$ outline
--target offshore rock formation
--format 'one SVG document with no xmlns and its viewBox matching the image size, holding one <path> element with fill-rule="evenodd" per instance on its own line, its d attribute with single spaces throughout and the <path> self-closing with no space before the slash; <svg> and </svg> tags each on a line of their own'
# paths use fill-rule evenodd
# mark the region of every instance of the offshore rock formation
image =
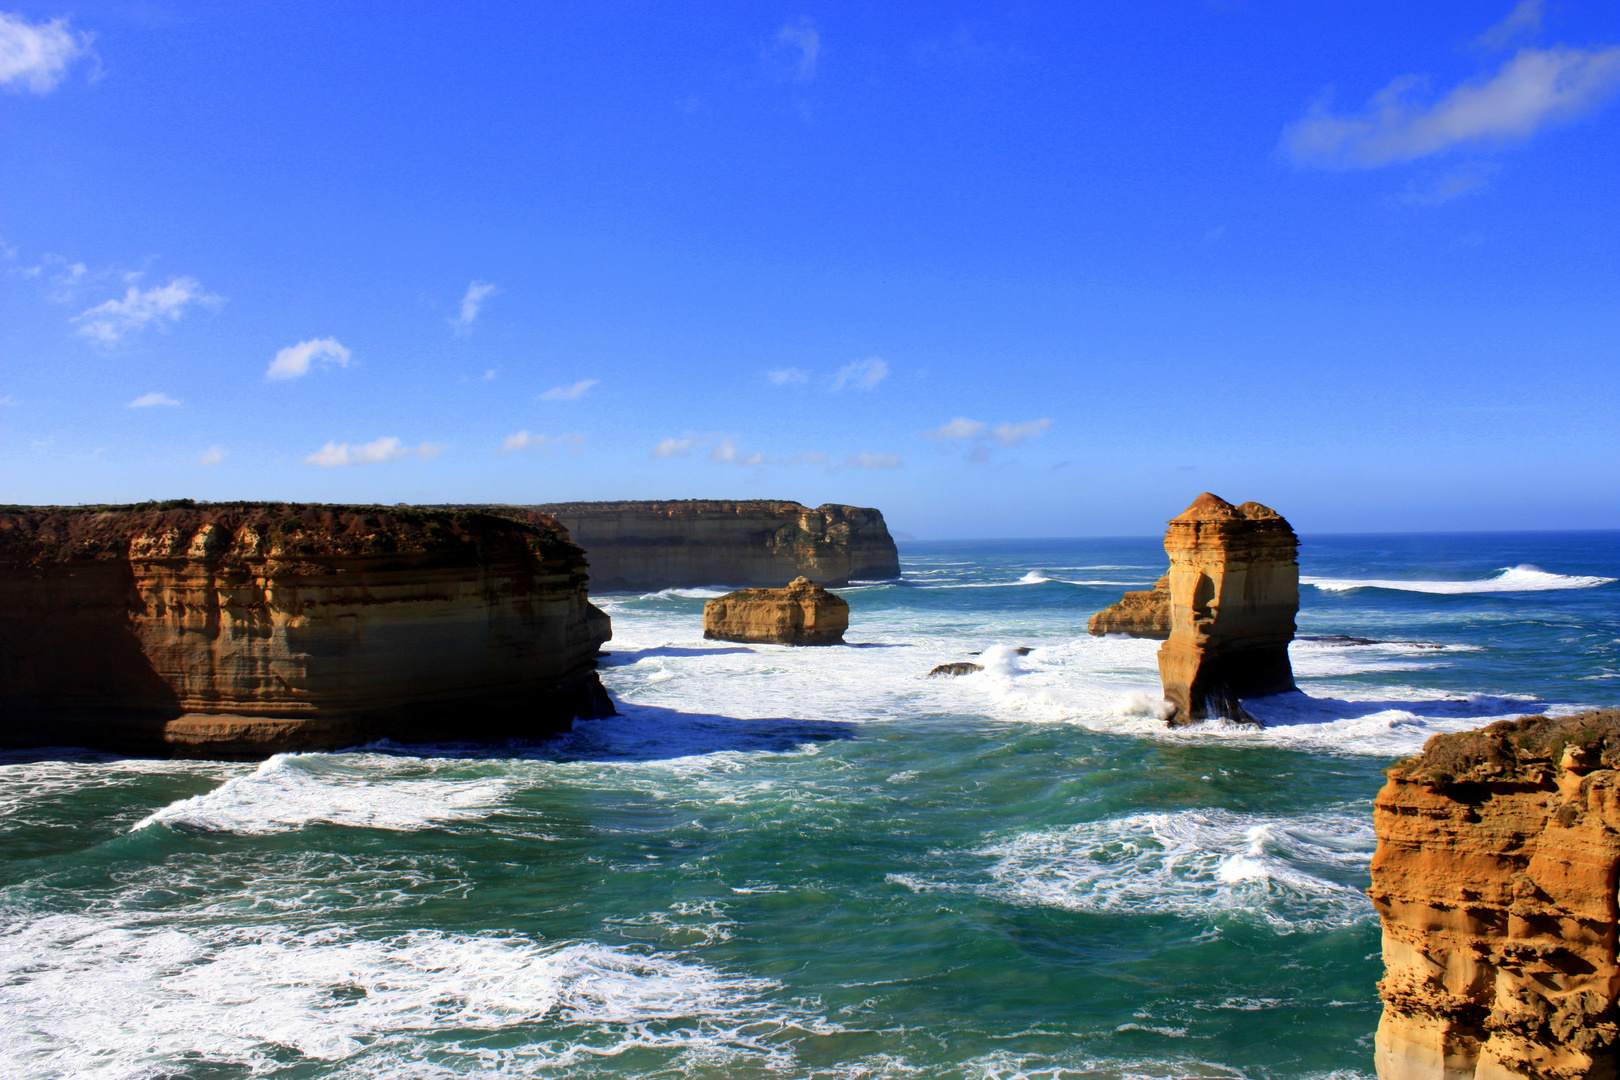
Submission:
<svg viewBox="0 0 1620 1080">
<path fill-rule="evenodd" d="M 928 672 L 928 677 L 956 677 L 976 673 L 984 670 L 983 665 L 970 662 L 941 663 Z"/>
<path fill-rule="evenodd" d="M 644 591 L 708 585 L 771 586 L 803 574 L 832 587 L 847 585 L 852 579 L 886 579 L 900 576 L 897 548 L 879 510 L 831 504 L 812 509 L 793 501 L 686 501 L 551 504 L 532 508 L 555 518 L 588 553 L 591 591 Z"/>
<path fill-rule="evenodd" d="M 1378 1076 L 1390 1080 L 1613 1080 L 1620 1057 L 1620 966 L 1616 963 L 1617 895 L 1620 855 L 1620 710 L 1603 710 L 1556 719 L 1541 716 L 1495 723 L 1478 731 L 1433 737 L 1420 755 L 1394 765 L 1374 805 L 1378 842 L 1369 892 L 1382 920 L 1385 976 L 1378 986 L 1385 1006 L 1376 1041 Z"/>
<path fill-rule="evenodd" d="M 525 521 L 476 513 L 275 504 L 182 504 L 113 508 L 4 508 L 0 519 L 0 745 L 71 745 L 205 757 L 258 757 L 281 751 L 332 748 L 383 737 L 406 740 L 526 737 L 566 730 L 574 717 L 611 714 L 613 708 L 594 673 L 596 650 L 611 632 L 607 616 L 588 604 L 584 555 L 550 519 L 530 514 Z"/>
<path fill-rule="evenodd" d="M 1298 600 L 1297 538 L 1288 523 L 1274 511 L 1255 502 L 1234 506 L 1206 492 L 1169 524 L 1164 544 L 1170 559 L 1171 629 L 1158 655 L 1164 696 L 1176 709 L 1169 722 L 1178 727 L 1213 716 L 1252 722 L 1238 699 L 1281 692 L 1295 688 L 1287 648 L 1294 634 Z"/>
<path fill-rule="evenodd" d="M 848 626 L 849 608 L 847 602 L 806 578 L 798 577 L 785 588 L 775 589 L 764 588 L 737 590 L 707 602 L 704 607 L 704 637 L 708 639 L 794 645 L 830 645 L 843 643 L 843 634 Z"/>
<path fill-rule="evenodd" d="M 1157 581 L 1150 591 L 1126 591 L 1120 601 L 1092 615 L 1088 623 L 1088 630 L 1091 635 L 1123 634 L 1131 637 L 1164 640 L 1170 636 L 1171 622 L 1171 598 L 1168 573 Z"/>
</svg>

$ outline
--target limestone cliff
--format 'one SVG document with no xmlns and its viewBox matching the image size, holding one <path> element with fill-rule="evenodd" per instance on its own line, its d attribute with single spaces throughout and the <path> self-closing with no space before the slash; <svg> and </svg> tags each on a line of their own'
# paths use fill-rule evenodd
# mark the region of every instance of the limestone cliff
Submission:
<svg viewBox="0 0 1620 1080">
<path fill-rule="evenodd" d="M 1151 590 L 1125 592 L 1120 601 L 1092 615 L 1088 622 L 1088 632 L 1092 635 L 1124 634 L 1131 637 L 1163 640 L 1169 637 L 1171 624 L 1169 579 L 1168 574 L 1159 579 Z"/>
<path fill-rule="evenodd" d="M 606 616 L 587 602 L 584 554 L 555 523 L 537 514 L 520 520 L 476 513 L 275 504 L 151 505 L 120 508 L 4 508 L 0 523 L 0 745 L 62 744 L 215 757 L 253 757 L 286 750 L 328 748 L 385 736 L 401 739 L 468 739 L 539 735 L 566 729 L 574 716 L 612 712 L 594 670 L 594 655 L 610 632 Z"/>
<path fill-rule="evenodd" d="M 1613 1080 L 1620 1049 L 1620 966 L 1616 963 L 1617 889 L 1620 855 L 1620 710 L 1602 710 L 1559 719 L 1536 717 L 1495 723 L 1479 731 L 1433 737 L 1422 754 L 1392 767 L 1373 809 L 1378 840 L 1369 892 L 1382 919 L 1385 976 L 1378 986 L 1385 1005 L 1375 1047 L 1381 1080 Z"/>
<path fill-rule="evenodd" d="M 783 589 L 756 588 L 734 591 L 706 603 L 704 609 L 704 638 L 731 641 L 796 645 L 830 645 L 843 643 L 843 633 L 848 628 L 849 608 L 847 602 L 806 578 L 800 576 Z"/>
<path fill-rule="evenodd" d="M 1294 689 L 1287 649 L 1294 633 L 1298 601 L 1297 539 L 1291 527 L 1278 513 L 1253 501 L 1236 506 L 1205 492 L 1185 511 L 1169 522 L 1164 545 L 1170 558 L 1171 623 L 1169 636 L 1158 655 L 1165 699 L 1177 708 L 1170 723 L 1179 727 L 1214 715 L 1249 721 L 1237 699 Z"/>
<path fill-rule="evenodd" d="M 879 510 L 829 504 L 812 509 L 791 501 L 687 501 L 550 504 L 533 508 L 558 520 L 587 552 L 592 592 L 643 591 L 709 585 L 774 586 L 802 575 L 835 588 L 855 579 L 886 579 L 900 576 L 897 548 Z"/>
</svg>

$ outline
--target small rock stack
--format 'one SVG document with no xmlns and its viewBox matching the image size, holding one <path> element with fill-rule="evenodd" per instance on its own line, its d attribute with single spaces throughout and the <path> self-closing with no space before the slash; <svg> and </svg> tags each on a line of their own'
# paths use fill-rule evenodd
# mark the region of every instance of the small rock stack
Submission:
<svg viewBox="0 0 1620 1080">
<path fill-rule="evenodd" d="M 1119 634 L 1139 638 L 1165 640 L 1170 636 L 1171 620 L 1171 599 L 1168 573 L 1157 581 L 1151 590 L 1125 592 L 1120 601 L 1092 615 L 1088 623 L 1089 634 L 1096 636 Z"/>
<path fill-rule="evenodd" d="M 848 626 L 849 608 L 847 602 L 801 575 L 782 589 L 756 588 L 737 590 L 706 603 L 704 609 L 704 638 L 711 639 L 755 643 L 798 645 L 831 645 L 843 643 L 843 635 Z"/>
</svg>

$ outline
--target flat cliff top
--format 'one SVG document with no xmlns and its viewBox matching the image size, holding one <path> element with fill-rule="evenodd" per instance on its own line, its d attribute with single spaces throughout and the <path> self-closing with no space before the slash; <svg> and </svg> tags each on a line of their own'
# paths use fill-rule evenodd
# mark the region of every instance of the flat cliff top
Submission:
<svg viewBox="0 0 1620 1080">
<path fill-rule="evenodd" d="M 674 515 L 683 514 L 751 514 L 756 513 L 796 515 L 812 509 L 794 500 L 650 500 L 558 503 L 537 505 L 531 508 L 547 515 L 582 515 L 634 513 Z M 814 509 L 825 511 L 860 511 L 876 513 L 873 509 L 837 504 L 825 504 Z"/>
<path fill-rule="evenodd" d="M 1474 731 L 1437 735 L 1429 739 L 1420 755 L 1400 761 L 1388 771 L 1392 778 L 1438 783 L 1520 780 L 1535 782 L 1560 765 L 1567 752 L 1576 768 L 1620 768 L 1620 709 L 1600 709 L 1563 717 L 1532 716 L 1510 721 L 1499 721 Z"/>
<path fill-rule="evenodd" d="M 245 527 L 263 542 L 253 544 L 253 554 L 279 558 L 306 558 L 390 555 L 467 557 L 476 560 L 479 553 L 520 542 L 540 557 L 574 559 L 583 554 L 558 524 L 545 515 L 520 510 L 497 514 L 476 511 L 286 503 L 200 503 L 178 500 L 134 505 L 55 507 L 0 506 L 0 567 L 15 568 L 130 557 L 132 541 L 139 537 L 164 537 L 182 545 L 151 553 L 181 558 L 189 541 L 210 526 L 216 526 L 221 550 Z"/>
</svg>

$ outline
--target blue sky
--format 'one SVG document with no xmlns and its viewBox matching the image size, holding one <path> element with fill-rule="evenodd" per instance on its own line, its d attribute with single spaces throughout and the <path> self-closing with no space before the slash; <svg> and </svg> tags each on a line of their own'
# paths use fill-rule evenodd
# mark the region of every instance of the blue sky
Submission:
<svg viewBox="0 0 1620 1080">
<path fill-rule="evenodd" d="M 0 501 L 36 503 L 245 498 L 395 503 L 768 496 L 880 506 L 895 529 L 926 537 L 1152 534 L 1202 490 L 1273 504 L 1304 532 L 1620 527 L 1620 8 L 1612 0 L 1438 4 L 1190 2 L 1154 4 L 25 4 L 0 10 Z"/>
</svg>

